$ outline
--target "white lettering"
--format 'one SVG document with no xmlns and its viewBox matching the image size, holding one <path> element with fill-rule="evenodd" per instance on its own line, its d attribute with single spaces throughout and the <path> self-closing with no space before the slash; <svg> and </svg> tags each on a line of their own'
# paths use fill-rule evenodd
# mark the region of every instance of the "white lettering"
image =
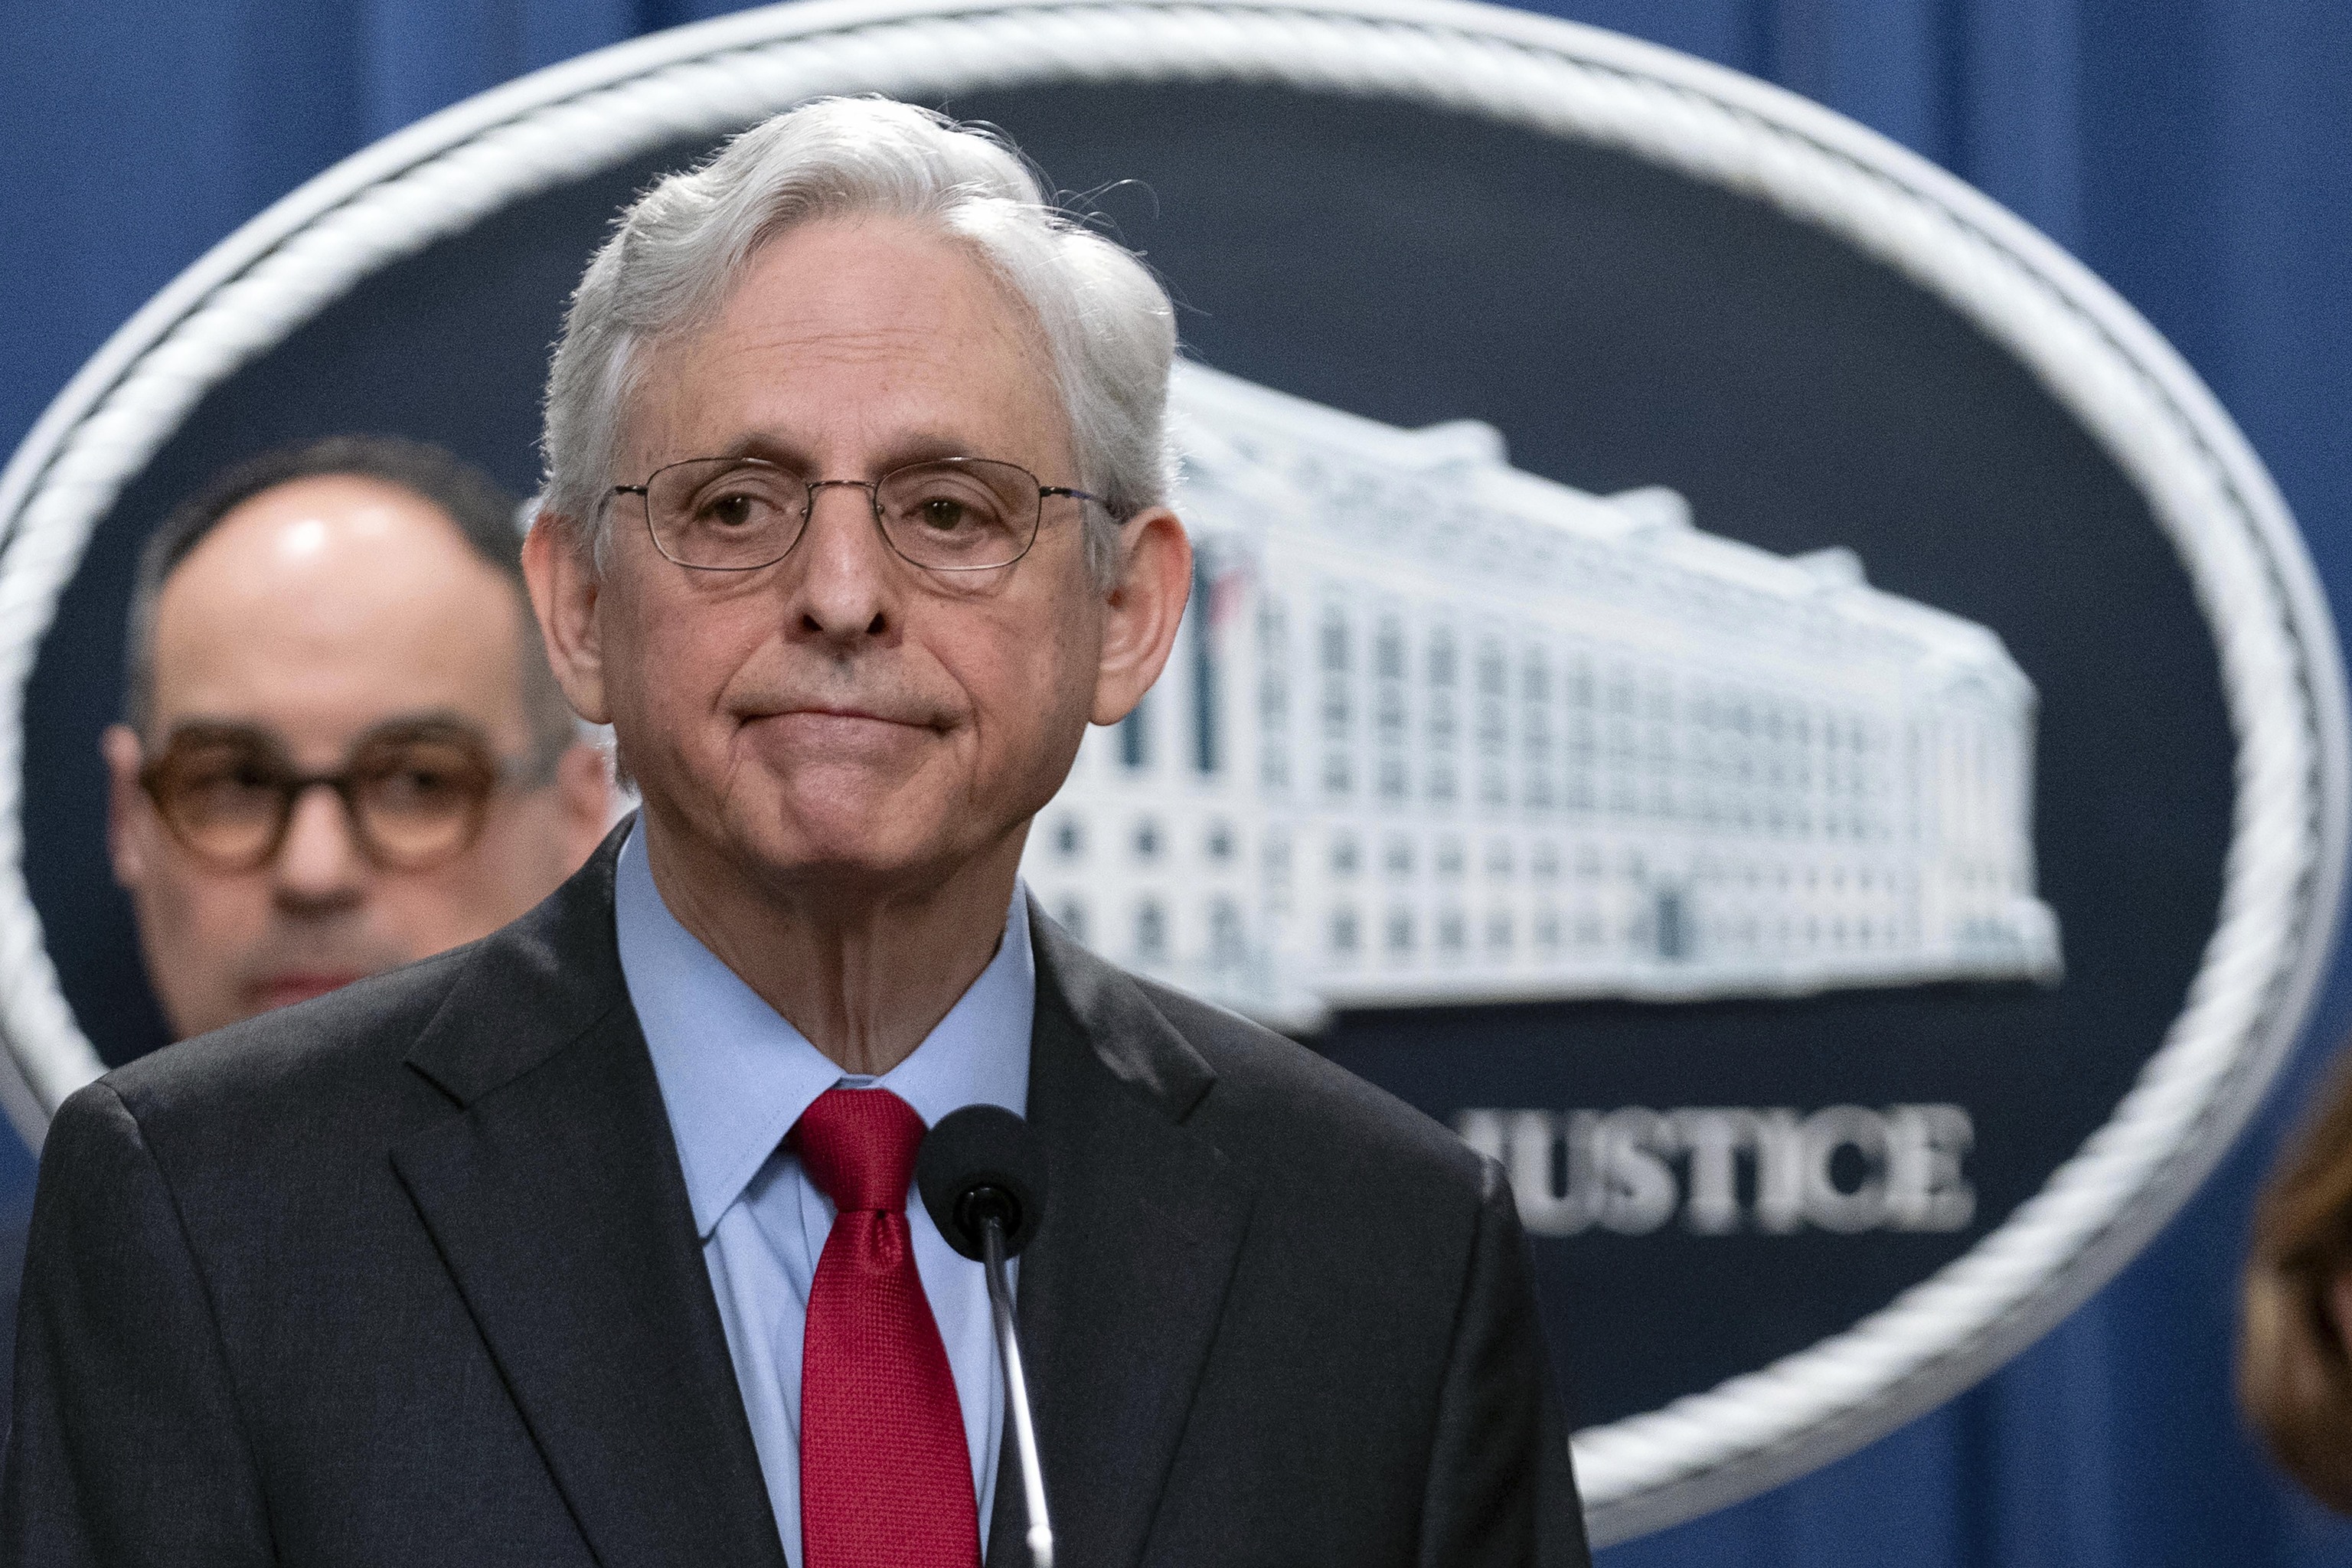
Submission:
<svg viewBox="0 0 2352 1568">
<path fill-rule="evenodd" d="M 1745 1110 L 1717 1108 L 1684 1108 L 1670 1112 L 1675 1132 L 1688 1154 L 1688 1198 L 1684 1215 L 1688 1228 L 1704 1235 L 1727 1235 L 1740 1228 L 1738 1157 L 1743 1151 L 1752 1151 L 1756 1143 L 1755 1118 Z"/>
<path fill-rule="evenodd" d="M 1655 1230 L 1672 1217 L 1677 1204 L 1677 1184 L 1666 1160 L 1677 1147 L 1666 1120 L 1654 1110 L 1636 1107 L 1616 1110 L 1600 1119 L 1598 1146 L 1605 1184 L 1600 1217 L 1602 1226 L 1622 1235 L 1641 1235 Z"/>
<path fill-rule="evenodd" d="M 1597 1120 L 1591 1110 L 1567 1113 L 1567 1149 L 1560 1150 L 1560 1117 L 1548 1111 L 1517 1111 L 1507 1118 L 1507 1164 L 1515 1194 L 1529 1194 L 1521 1220 L 1534 1235 L 1564 1236 L 1579 1233 L 1592 1224 L 1597 1205 L 1596 1184 L 1591 1169 L 1591 1124 Z"/>
<path fill-rule="evenodd" d="M 1949 1104 L 1898 1104 L 1879 1109 L 1842 1103 L 1807 1113 L 1792 1108 L 1689 1107 L 1661 1110 L 1640 1107 L 1571 1110 L 1473 1109 L 1457 1113 L 1455 1130 L 1471 1147 L 1504 1164 L 1525 1226 L 1532 1236 L 1569 1237 L 1597 1226 L 1625 1237 L 1653 1233 L 1676 1216 L 1695 1235 L 1792 1234 L 1808 1228 L 1847 1236 L 1879 1230 L 1945 1233 L 1965 1229 L 1975 1220 L 1976 1196 L 1962 1163 L 1974 1146 L 1974 1127 L 1966 1108 Z"/>
<path fill-rule="evenodd" d="M 1972 1185 L 1961 1173 L 1959 1163 L 1973 1143 L 1973 1126 L 1966 1110 L 1950 1103 L 1890 1106 L 1887 1112 L 1886 1200 L 1889 1224 L 1896 1229 L 1943 1233 L 1965 1228 L 1974 1218 L 1976 1199 Z"/>
<path fill-rule="evenodd" d="M 1790 1234 L 1801 1228 L 1805 1215 L 1804 1142 L 1797 1111 L 1783 1107 L 1755 1110 L 1757 1141 L 1755 1221 L 1758 1229 L 1769 1234 Z"/>
<path fill-rule="evenodd" d="M 1885 1175 L 1887 1140 L 1885 1121 L 1877 1112 L 1857 1106 L 1839 1104 L 1815 1112 L 1803 1121 L 1803 1181 L 1805 1218 L 1821 1229 L 1852 1235 L 1881 1227 L 1887 1218 Z M 1833 1169 L 1840 1150 L 1852 1148 L 1861 1156 L 1862 1173 L 1851 1192 L 1839 1186 Z"/>
<path fill-rule="evenodd" d="M 1595 1152 L 1598 1114 L 1588 1110 L 1559 1114 L 1538 1110 L 1470 1110 L 1456 1116 L 1456 1131 L 1472 1148 L 1505 1164 L 1523 1226 L 1533 1236 L 1559 1237 L 1581 1233 L 1598 1219 L 1602 1197 Z"/>
<path fill-rule="evenodd" d="M 1460 1138 L 1475 1152 L 1498 1162 L 1506 1162 L 1507 1150 L 1502 1111 L 1486 1109 L 1471 1109 L 1458 1112 L 1454 1121 L 1454 1129 Z"/>
</svg>

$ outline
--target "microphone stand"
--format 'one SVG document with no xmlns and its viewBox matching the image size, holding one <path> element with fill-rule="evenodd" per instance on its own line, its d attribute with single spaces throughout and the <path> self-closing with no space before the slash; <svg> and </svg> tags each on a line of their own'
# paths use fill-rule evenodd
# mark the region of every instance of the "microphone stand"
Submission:
<svg viewBox="0 0 2352 1568">
<path fill-rule="evenodd" d="M 1029 1522 L 1026 1539 L 1034 1568 L 1053 1568 L 1053 1537 L 1011 1298 L 1006 1277 L 1003 1226 L 999 1216 L 992 1212 L 983 1220 L 983 1253 L 992 1320 L 1005 1379 L 1008 1410 L 1012 1419 Z"/>
</svg>

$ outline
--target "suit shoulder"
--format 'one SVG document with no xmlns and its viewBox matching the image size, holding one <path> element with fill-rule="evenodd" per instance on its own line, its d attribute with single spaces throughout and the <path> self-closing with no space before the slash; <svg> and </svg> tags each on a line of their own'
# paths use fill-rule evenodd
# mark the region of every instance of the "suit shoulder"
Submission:
<svg viewBox="0 0 2352 1568">
<path fill-rule="evenodd" d="M 1139 977 L 1136 983 L 1160 1016 L 1202 1057 L 1218 1077 L 1201 1110 L 1224 1131 L 1238 1131 L 1289 1164 L 1318 1154 L 1349 1167 L 1378 1166 L 1440 1184 L 1476 1202 L 1491 1185 L 1486 1161 L 1443 1124 L 1285 1036 L 1193 996 Z"/>
<path fill-rule="evenodd" d="M 184 1115 L 282 1113 L 292 1100 L 316 1106 L 322 1097 L 359 1094 L 367 1079 L 399 1068 L 409 1048 L 439 1010 L 478 944 L 474 943 L 356 983 L 319 997 L 239 1022 L 165 1047 L 107 1074 L 103 1081 L 144 1128 Z"/>
</svg>

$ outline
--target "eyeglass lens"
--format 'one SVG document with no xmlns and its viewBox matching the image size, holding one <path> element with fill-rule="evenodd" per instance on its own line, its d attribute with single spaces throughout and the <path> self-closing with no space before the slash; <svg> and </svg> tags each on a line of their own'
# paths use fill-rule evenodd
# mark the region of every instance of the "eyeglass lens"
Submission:
<svg viewBox="0 0 2352 1568">
<path fill-rule="evenodd" d="M 374 732 L 359 741 L 341 773 L 306 776 L 295 770 L 280 747 L 265 733 L 234 727 L 182 730 L 142 776 L 169 830 L 194 854 L 225 868 L 253 869 L 269 861 L 279 849 L 301 791 L 320 784 L 334 789 L 346 805 L 361 849 L 372 861 L 390 868 L 420 868 L 463 850 L 477 834 L 500 772 L 486 742 L 453 723 Z"/>
<path fill-rule="evenodd" d="M 1038 529 L 1043 500 L 1037 478 L 1018 465 L 985 459 L 957 458 L 903 467 L 886 475 L 871 488 L 872 505 L 887 541 L 897 552 L 915 564 L 944 571 L 981 570 L 1011 563 L 1027 552 Z M 808 480 L 757 458 L 692 459 L 664 468 L 649 478 L 644 498 L 650 531 L 662 554 L 677 564 L 710 570 L 747 570 L 771 564 L 791 552 L 806 525 L 814 496 Z"/>
</svg>

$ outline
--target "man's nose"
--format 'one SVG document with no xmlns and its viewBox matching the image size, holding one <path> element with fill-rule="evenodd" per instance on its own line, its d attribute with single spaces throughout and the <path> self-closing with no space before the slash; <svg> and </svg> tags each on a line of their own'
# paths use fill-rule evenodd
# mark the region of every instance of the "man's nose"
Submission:
<svg viewBox="0 0 2352 1568">
<path fill-rule="evenodd" d="M 891 605 L 900 563 L 878 528 L 870 490 L 856 485 L 831 485 L 815 490 L 807 528 L 795 553 L 801 557 L 793 585 L 795 619 L 802 634 L 839 644 L 884 635 L 891 627 Z"/>
<path fill-rule="evenodd" d="M 271 868 L 273 891 L 280 905 L 306 910 L 322 910 L 355 902 L 362 894 L 370 868 L 355 837 L 351 817 L 336 791 L 321 784 L 304 789 L 294 801 L 286 835 Z"/>
</svg>

